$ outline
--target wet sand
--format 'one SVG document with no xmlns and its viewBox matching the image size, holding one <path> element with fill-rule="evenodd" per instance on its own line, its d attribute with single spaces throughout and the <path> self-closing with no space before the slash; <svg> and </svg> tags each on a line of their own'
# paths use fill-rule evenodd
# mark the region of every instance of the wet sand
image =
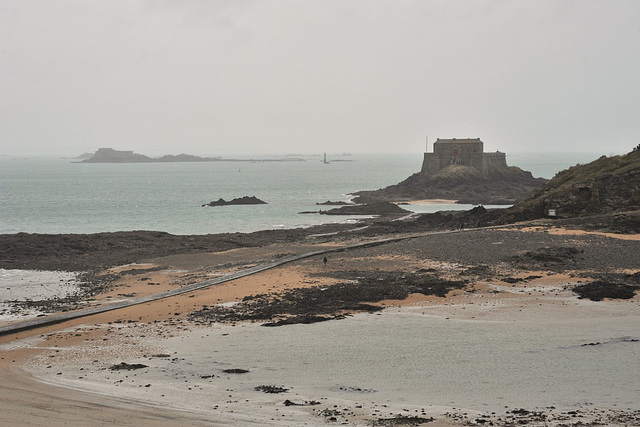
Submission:
<svg viewBox="0 0 640 427">
<path fill-rule="evenodd" d="M 418 422 L 435 417 L 428 425 L 458 425 L 481 418 L 505 426 L 508 420 L 536 425 L 532 414 L 485 412 L 452 406 L 430 406 L 426 396 L 422 407 L 383 400 L 362 390 L 351 390 L 345 399 L 345 389 L 331 394 L 316 395 L 291 390 L 285 394 L 261 393 L 251 389 L 241 375 L 224 374 L 212 348 L 210 355 L 197 348 L 179 345 L 182 341 L 221 342 L 243 332 L 244 324 L 236 322 L 236 326 L 196 322 L 189 316 L 206 306 L 219 305 L 237 306 L 257 294 L 275 294 L 299 288 L 326 287 L 345 281 L 341 275 L 351 273 L 376 275 L 395 274 L 427 270 L 447 279 L 466 278 L 470 283 L 463 289 L 452 290 L 444 297 L 414 293 L 403 299 L 384 299 L 372 303 L 385 309 L 381 315 L 424 315 L 473 322 L 530 322 L 578 317 L 591 321 L 624 322 L 640 317 L 640 298 L 594 302 L 579 299 L 571 288 L 597 274 L 615 275 L 638 273 L 639 239 L 622 240 L 615 236 L 563 232 L 538 227 L 520 230 L 471 231 L 469 235 L 438 236 L 332 254 L 326 266 L 316 257 L 188 294 L 0 338 L 0 367 L 4 384 L 0 386 L 1 423 L 9 425 L 63 425 L 85 419 L 96 425 L 323 425 L 334 420 L 353 425 L 401 425 L 402 420 Z M 230 251 L 168 256 L 106 270 L 105 274 L 120 274 L 110 292 L 97 296 L 92 304 L 145 295 L 248 267 L 283 254 L 307 251 L 317 245 L 273 245 L 263 248 L 234 249 Z M 550 245 L 576 246 L 585 250 L 581 259 L 572 259 L 570 264 L 514 264 L 507 256 Z M 636 417 L 638 408 L 580 408 L 581 414 L 571 419 L 585 423 L 605 420 L 608 425 L 637 425 L 623 417 Z M 109 368 L 122 362 L 148 364 L 148 371 L 115 372 Z M 559 424 L 570 407 L 544 412 L 549 425 Z M 179 368 L 183 362 L 212 367 L 198 378 L 187 368 Z M 619 255 L 600 261 L 602 254 L 615 250 Z M 158 375 L 163 369 L 184 375 Z"/>
</svg>

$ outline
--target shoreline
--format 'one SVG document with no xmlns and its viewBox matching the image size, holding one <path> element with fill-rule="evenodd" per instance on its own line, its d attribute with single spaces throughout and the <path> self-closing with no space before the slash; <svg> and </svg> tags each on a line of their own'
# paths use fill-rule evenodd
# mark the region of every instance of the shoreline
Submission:
<svg viewBox="0 0 640 427">
<path fill-rule="evenodd" d="M 199 355 L 203 346 L 217 348 L 216 341 L 227 346 L 242 343 L 247 327 L 259 334 L 271 333 L 272 329 L 250 324 L 224 325 L 211 327 L 195 326 L 171 317 L 164 311 L 155 315 L 164 318 L 158 326 L 152 321 L 144 324 L 130 323 L 126 316 L 120 316 L 119 323 L 105 319 L 94 319 L 100 323 L 81 323 L 52 335 L 45 332 L 37 342 L 31 344 L 40 354 L 30 356 L 25 366 L 37 382 L 70 389 L 75 393 L 105 395 L 106 402 L 115 397 L 136 407 L 163 407 L 163 411 L 177 411 L 175 416 L 202 417 L 216 425 L 243 425 L 248 418 L 263 425 L 324 425 L 326 420 L 316 412 L 339 406 L 340 418 L 355 425 L 367 425 L 376 416 L 389 417 L 408 412 L 425 418 L 436 417 L 436 425 L 459 425 L 477 417 L 491 417 L 493 411 L 503 417 L 520 406 L 500 409 L 501 403 L 489 408 L 457 404 L 445 406 L 432 403 L 419 405 L 399 401 L 394 404 L 379 400 L 380 390 L 368 392 L 365 383 L 345 384 L 354 389 L 332 391 L 301 388 L 300 384 L 282 381 L 278 383 L 290 389 L 284 395 L 264 395 L 250 390 L 266 380 L 262 377 L 272 371 L 246 365 L 235 356 L 229 364 L 217 350 L 213 365 L 208 352 Z M 578 304 L 568 313 L 564 296 L 548 307 L 538 306 L 539 296 L 524 296 L 520 291 L 515 297 L 506 297 L 510 304 L 506 307 L 502 301 L 489 302 L 483 299 L 491 294 L 473 295 L 457 295 L 446 301 L 420 300 L 404 305 L 399 301 L 384 301 L 388 308 L 381 316 L 360 314 L 353 318 L 363 325 L 374 319 L 382 326 L 385 318 L 433 318 L 437 323 L 454 322 L 466 328 L 471 324 L 505 325 L 515 323 L 558 324 L 548 316 L 554 311 L 571 317 L 577 314 L 595 324 L 592 315 L 599 312 L 599 319 L 615 320 L 592 304 Z M 528 412 L 544 411 L 551 419 L 578 409 L 582 421 L 591 419 L 602 411 L 608 414 L 635 413 L 638 409 L 615 408 L 562 406 L 556 403 L 554 412 L 539 405 L 523 407 Z M 607 311 L 624 320 L 638 319 L 638 301 L 608 303 Z M 108 367 L 122 362 L 147 364 L 151 368 L 124 374 L 110 373 Z M 248 367 L 254 377 L 249 381 L 221 373 L 222 368 Z M 284 407 L 284 400 L 301 403 L 318 400 L 322 406 Z M 270 424 L 271 418 L 284 416 L 294 419 L 288 424 L 280 421 Z M 208 411 L 201 410 L 211 398 L 220 403 Z M 177 376 L 160 374 L 173 366 L 181 373 Z M 284 287 L 291 275 L 275 275 Z M 124 391 L 119 379 L 133 379 Z M 171 304 L 171 310 L 186 308 L 183 304 Z M 195 364 L 191 375 L 185 375 L 184 369 Z M 335 320 L 332 324 L 342 327 L 344 320 Z M 203 374 L 214 375 L 211 379 L 198 379 Z M 498 312 L 488 307 L 491 303 L 501 308 Z M 461 423 L 449 421 L 454 413 Z M 556 292 L 556 286 L 548 286 L 547 292 Z M 175 401 L 180 397 L 191 403 Z M 149 307 L 147 313 L 152 314 L 155 310 Z M 319 331 L 326 325 L 317 325 Z M 206 339 L 215 339 L 208 345 Z M 580 345 L 590 342 L 582 339 Z M 113 403 L 119 411 L 120 404 Z M 369 403 L 363 406 L 363 398 Z M 260 287 L 258 279 L 254 284 Z M 139 394 L 142 387 L 145 393 Z"/>
<path fill-rule="evenodd" d="M 109 341 L 117 341 L 103 351 L 119 354 L 107 361 L 100 354 L 56 355 L 63 358 L 52 372 L 42 364 L 51 362 L 50 355 L 44 354 L 29 366 L 29 372 L 45 384 L 64 387 L 76 392 L 103 395 L 108 399 L 114 398 L 143 407 L 156 407 L 186 415 L 202 417 L 222 425 L 244 425 L 249 421 L 263 425 L 326 425 L 327 419 L 333 417 L 350 425 L 369 425 L 377 419 L 392 418 L 403 414 L 437 420 L 433 425 L 462 425 L 479 418 L 488 419 L 498 425 L 516 411 L 544 414 L 550 425 L 566 420 L 566 414 L 577 412 L 573 419 L 588 424 L 598 419 L 640 415 L 640 409 L 626 404 L 562 404 L 557 401 L 514 406 L 510 400 L 497 402 L 490 406 L 480 403 L 467 403 L 468 397 L 458 397 L 456 403 L 446 404 L 446 394 L 439 397 L 433 388 L 428 399 L 418 402 L 401 398 L 397 391 L 380 389 L 375 382 L 353 382 L 358 378 L 362 381 L 369 377 L 350 374 L 336 382 L 337 386 L 327 387 L 326 378 L 317 383 L 304 379 L 295 382 L 298 366 L 288 364 L 289 375 L 279 367 L 274 370 L 272 357 L 256 364 L 252 356 L 245 352 L 238 358 L 220 350 L 227 346 L 246 345 L 246 337 L 256 337 L 276 330 L 262 328 L 258 325 L 227 325 L 212 329 L 176 325 L 175 331 L 163 331 L 166 335 L 158 341 L 148 330 L 138 331 L 146 336 L 136 342 L 136 347 L 143 346 L 139 351 L 128 350 L 126 342 L 118 342 L 118 337 L 130 337 L 136 328 L 123 326 L 109 336 Z M 386 319 L 398 319 L 403 325 L 410 319 L 425 318 L 421 313 L 393 309 L 380 317 L 360 314 L 352 318 L 356 325 L 366 325 L 374 319 L 379 326 L 387 324 Z M 496 320 L 447 320 L 441 315 L 428 315 L 429 323 L 457 325 L 467 329 L 470 323 L 496 325 Z M 149 366 L 138 371 L 118 373 L 109 371 L 108 365 L 127 361 L 131 363 L 142 363 Z M 288 392 L 269 395 L 252 390 L 262 384 L 286 388 Z M 224 374 L 222 369 L 248 367 L 249 374 Z M 210 346 L 218 349 L 213 362 L 209 353 L 201 350 Z M 581 340 L 577 352 L 587 352 L 592 350 Z M 548 311 L 536 314 L 532 313 L 529 322 L 535 322 Z M 82 328 L 67 329 L 67 335 L 77 334 Z M 100 360 L 99 366 L 91 366 L 91 358 Z M 306 356 L 296 352 L 296 359 L 306 360 Z M 344 320 L 333 323 L 342 330 Z M 268 345 L 262 350 L 271 352 L 274 348 Z M 286 400 L 300 406 L 287 406 Z M 539 425 L 534 423 L 521 422 L 520 425 Z M 261 340 L 256 345 L 263 345 L 269 341 Z M 531 382 L 527 388 L 537 388 Z M 516 416 L 519 422 L 527 418 Z M 549 325 L 563 324 L 550 321 Z M 452 377 L 453 384 L 459 381 Z"/>
<path fill-rule="evenodd" d="M 9 376 L 0 393 L 13 399 L 29 395 L 43 379 L 47 385 L 41 395 L 53 398 L 58 385 L 84 390 L 107 392 L 105 413 L 124 411 L 134 418 L 150 416 L 137 402 L 140 398 L 163 408 L 169 418 L 153 419 L 160 425 L 243 425 L 251 421 L 266 425 L 326 425 L 330 418 L 356 425 L 392 425 L 390 419 L 401 415 L 414 422 L 435 417 L 429 425 L 460 425 L 482 419 L 505 426 L 508 420 L 536 425 L 534 419 L 544 416 L 549 425 L 558 425 L 569 410 L 580 412 L 573 420 L 593 423 L 604 420 L 611 425 L 639 416 L 639 408 L 602 405 L 547 408 L 536 404 L 523 408 L 502 408 L 497 400 L 490 409 L 465 405 L 462 398 L 450 405 L 426 388 L 424 404 L 399 399 L 398 391 L 365 384 L 385 378 L 372 371 L 358 378 L 356 367 L 348 368 L 339 378 L 353 378 L 352 382 L 329 384 L 333 375 L 316 377 L 307 384 L 301 379 L 277 380 L 296 377 L 293 359 L 287 372 L 258 357 L 267 344 L 240 353 L 247 360 L 243 366 L 231 366 L 240 360 L 227 350 L 251 344 L 252 340 L 285 334 L 292 344 L 309 339 L 298 332 L 312 330 L 316 341 L 347 334 L 354 329 L 362 334 L 372 323 L 381 325 L 375 330 L 400 330 L 393 319 L 402 319 L 401 324 L 429 319 L 440 325 L 435 331 L 458 324 L 482 328 L 523 327 L 528 324 L 565 324 L 577 347 L 566 350 L 583 355 L 592 349 L 622 355 L 634 350 L 636 336 L 620 328 L 640 316 L 640 298 L 596 302 L 578 298 L 572 288 L 596 278 L 613 280 L 637 273 L 638 239 L 630 240 L 592 233 L 562 232 L 537 224 L 532 228 L 480 230 L 424 237 L 380 246 L 359 248 L 330 255 L 326 267 L 317 256 L 206 289 L 113 312 L 0 338 L 0 369 Z M 217 306 L 240 309 L 260 295 L 293 297 L 302 289 L 332 289 L 333 285 L 383 277 L 385 282 L 405 276 L 396 286 L 400 286 L 417 272 L 420 278 L 432 274 L 447 280 L 467 280 L 466 288 L 450 290 L 444 297 L 413 292 L 401 299 L 383 299 L 368 303 L 385 311 L 358 314 L 310 325 L 290 325 L 270 329 L 238 320 L 225 324 L 191 316 L 206 307 Z M 111 289 L 94 297 L 97 303 L 145 295 L 249 268 L 261 263 L 322 247 L 336 247 L 335 240 L 320 243 L 275 243 L 265 246 L 169 255 L 139 259 L 137 264 L 114 266 L 99 273 L 114 277 Z M 559 262 L 538 263 L 522 255 L 541 248 L 562 246 L 583 250 Z M 599 334 L 576 336 L 572 325 L 581 319 L 593 328 L 608 326 Z M 109 369 L 121 362 L 146 364 L 149 368 L 119 372 Z M 290 390 L 281 394 L 267 394 L 253 389 L 262 385 L 282 386 Z M 223 374 L 226 368 L 245 368 L 251 372 L 244 375 Z M 2 417 L 19 417 L 9 409 L 10 401 L 3 403 Z M 308 368 L 335 370 L 315 360 Z M 341 348 L 349 342 L 325 345 L 324 349 Z M 85 392 L 69 392 L 82 403 Z M 359 353 L 364 358 L 376 355 L 374 349 Z M 90 400 L 79 412 L 92 413 Z M 180 407 L 179 399 L 186 399 L 188 408 Z M 628 335 L 629 341 L 614 341 Z M 602 260 L 602 253 L 614 254 Z M 535 398 L 535 387 L 528 392 Z"/>
</svg>

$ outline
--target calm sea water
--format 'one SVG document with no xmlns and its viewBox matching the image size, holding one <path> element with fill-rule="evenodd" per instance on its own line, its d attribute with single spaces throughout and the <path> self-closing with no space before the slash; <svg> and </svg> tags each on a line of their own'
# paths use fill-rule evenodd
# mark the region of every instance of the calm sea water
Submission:
<svg viewBox="0 0 640 427">
<path fill-rule="evenodd" d="M 224 334 L 205 336 L 199 332 L 171 339 L 170 349 L 190 361 L 188 369 L 194 372 L 205 372 L 213 366 L 228 367 L 243 366 L 252 372 L 243 385 L 248 389 L 253 384 L 285 384 L 300 393 L 312 396 L 337 395 L 342 390 L 357 387 L 371 392 L 358 396 L 344 391 L 343 398 L 421 406 L 437 405 L 497 411 L 517 407 L 555 406 L 567 408 L 581 406 L 639 408 L 640 382 L 638 332 L 638 316 L 592 317 L 573 313 L 535 320 L 499 321 L 452 320 L 403 312 L 385 312 L 381 315 L 357 315 L 344 320 L 279 328 L 263 328 L 257 325 L 223 328 Z M 170 374 L 179 367 L 162 366 Z M 594 341 L 601 342 L 600 346 L 583 346 Z M 243 389 L 242 385 L 234 383 L 232 389 Z"/>
<path fill-rule="evenodd" d="M 360 190 L 373 190 L 397 183 L 421 169 L 422 153 L 414 154 L 329 156 L 329 160 L 348 160 L 324 165 L 320 156 L 308 156 L 301 162 L 243 162 L 116 164 L 80 164 L 68 159 L 50 158 L 18 158 L 0 157 L 0 233 L 87 233 L 134 230 L 153 230 L 179 234 L 201 234 L 231 232 L 246 232 L 266 229 L 289 228 L 354 219 L 319 215 L 300 215 L 299 212 L 318 210 L 317 202 L 345 200 L 350 193 Z M 559 171 L 577 163 L 589 162 L 599 156 L 595 153 L 566 154 L 550 153 L 508 154 L 508 163 L 532 171 L 533 175 L 549 178 Z M 253 206 L 201 207 L 205 203 L 222 198 L 227 200 L 243 196 L 256 196 L 269 204 Z M 412 206 L 415 211 L 426 212 L 449 209 L 469 209 L 469 205 Z"/>
</svg>

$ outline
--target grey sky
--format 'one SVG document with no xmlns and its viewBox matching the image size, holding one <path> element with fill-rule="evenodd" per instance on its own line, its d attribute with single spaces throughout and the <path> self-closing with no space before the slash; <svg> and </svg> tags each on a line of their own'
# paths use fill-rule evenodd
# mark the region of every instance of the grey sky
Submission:
<svg viewBox="0 0 640 427">
<path fill-rule="evenodd" d="M 640 1 L 456 0 L 431 1 L 273 0 L 264 1 L 130 0 L 96 1 L 0 0 L 0 154 L 78 154 L 105 146 L 152 155 L 186 153 L 202 155 L 341 152 L 424 152 L 425 138 L 482 137 L 487 150 L 515 151 L 536 150 L 627 152 L 640 143 Z"/>
</svg>

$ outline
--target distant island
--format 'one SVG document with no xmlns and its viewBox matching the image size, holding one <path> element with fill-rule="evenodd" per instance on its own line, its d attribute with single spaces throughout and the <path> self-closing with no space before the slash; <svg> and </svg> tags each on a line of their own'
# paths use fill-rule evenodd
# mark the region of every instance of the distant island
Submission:
<svg viewBox="0 0 640 427">
<path fill-rule="evenodd" d="M 240 198 L 234 198 L 233 200 L 227 201 L 221 198 L 216 201 L 213 201 L 207 204 L 203 204 L 202 207 L 208 206 L 213 207 L 219 206 L 240 205 L 252 205 L 267 204 L 267 203 L 259 199 L 254 196 L 244 196 Z"/>
<path fill-rule="evenodd" d="M 227 159 L 220 157 L 201 157 L 187 154 L 171 155 L 165 155 L 161 157 L 154 158 L 141 154 L 135 153 L 132 151 L 123 151 L 110 148 L 99 148 L 95 153 L 88 158 L 83 159 L 80 163 L 150 163 L 154 162 L 158 163 L 169 162 L 280 162 L 303 161 L 303 159 L 290 157 L 279 158 L 253 159 Z"/>
</svg>

